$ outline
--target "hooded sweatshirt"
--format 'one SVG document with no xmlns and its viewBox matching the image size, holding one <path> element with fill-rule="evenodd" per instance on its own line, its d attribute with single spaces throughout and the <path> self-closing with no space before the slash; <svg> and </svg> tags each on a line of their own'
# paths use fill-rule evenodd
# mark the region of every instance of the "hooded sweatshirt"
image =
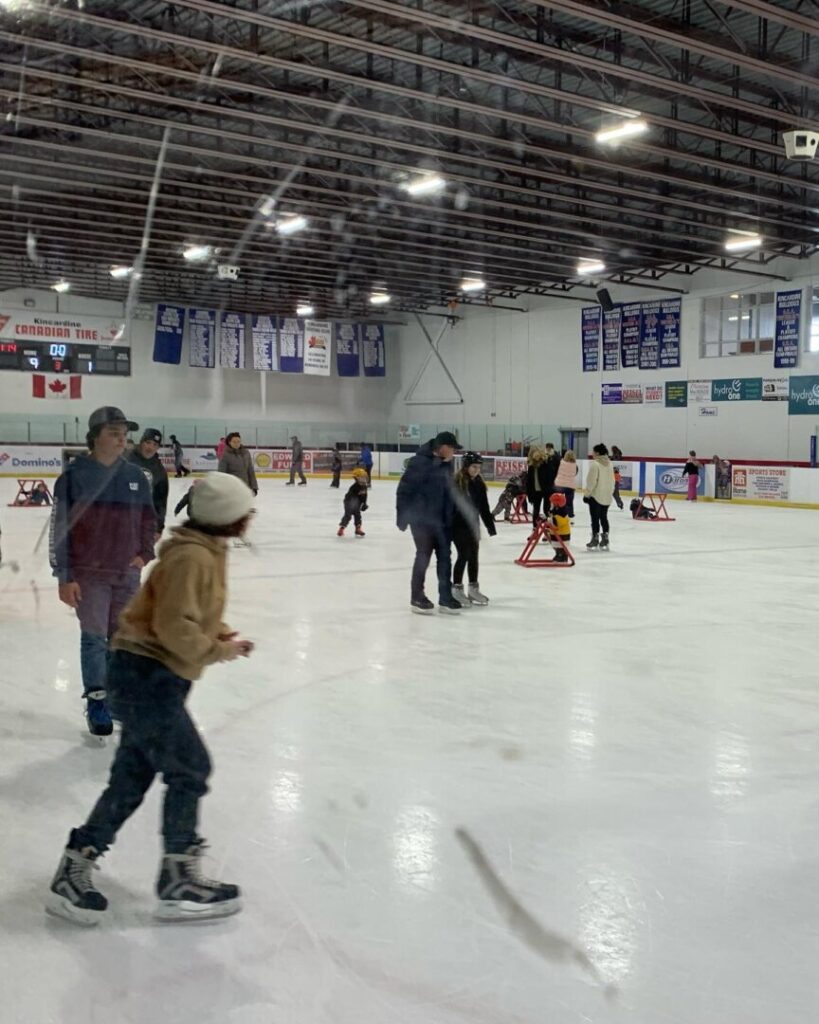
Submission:
<svg viewBox="0 0 819 1024">
<path fill-rule="evenodd" d="M 160 545 L 158 561 L 138 592 L 121 615 L 118 629 L 111 644 L 112 648 L 155 659 L 184 680 L 197 680 L 207 666 L 226 659 L 232 650 L 229 642 L 217 638 L 231 630 L 222 620 L 226 596 L 226 562 L 227 550 L 225 541 L 186 527 L 174 527 L 169 539 Z"/>
<path fill-rule="evenodd" d="M 607 506 L 611 504 L 615 487 L 614 470 L 609 458 L 605 456 L 597 456 L 590 466 L 587 476 L 585 487 L 586 495 L 602 505 Z"/>
<path fill-rule="evenodd" d="M 164 530 L 167 508 L 169 486 L 167 472 L 158 455 L 146 459 L 141 453 L 138 445 L 127 455 L 126 460 L 137 466 L 144 474 L 152 491 L 152 498 L 157 520 L 157 533 L 161 534 Z"/>
</svg>

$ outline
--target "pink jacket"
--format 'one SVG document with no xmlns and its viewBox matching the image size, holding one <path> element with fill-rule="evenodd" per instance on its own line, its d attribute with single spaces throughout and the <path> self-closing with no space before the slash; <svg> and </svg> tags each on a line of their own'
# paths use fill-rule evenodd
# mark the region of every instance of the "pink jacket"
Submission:
<svg viewBox="0 0 819 1024">
<path fill-rule="evenodd" d="M 577 487 L 577 464 L 572 462 L 568 462 L 564 459 L 560 463 L 557 475 L 555 481 L 555 486 L 573 489 Z"/>
<path fill-rule="evenodd" d="M 226 448 L 226 442 L 223 438 L 217 445 L 215 450 L 217 459 L 221 459 L 222 455 L 223 455 Z"/>
</svg>

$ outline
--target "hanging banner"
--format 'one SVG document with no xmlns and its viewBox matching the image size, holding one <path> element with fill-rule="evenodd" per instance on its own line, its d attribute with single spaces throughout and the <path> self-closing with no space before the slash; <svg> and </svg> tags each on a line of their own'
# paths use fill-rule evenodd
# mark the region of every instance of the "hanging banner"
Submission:
<svg viewBox="0 0 819 1024">
<path fill-rule="evenodd" d="M 779 378 L 763 378 L 762 385 L 762 401 L 788 401 L 789 397 L 789 377 L 781 377 Z"/>
<path fill-rule="evenodd" d="M 642 318 L 642 309 L 640 303 L 629 303 L 621 306 L 621 363 L 623 368 L 637 368 L 639 364 L 639 353 Z"/>
<path fill-rule="evenodd" d="M 643 404 L 643 392 L 642 385 L 637 384 L 633 385 L 622 384 L 621 400 L 623 404 Z"/>
<path fill-rule="evenodd" d="M 332 323 L 324 321 L 306 320 L 305 325 L 304 374 L 330 376 L 330 368 L 332 337 Z"/>
<path fill-rule="evenodd" d="M 601 306 L 592 306 L 581 309 L 582 372 L 595 372 L 599 370 L 600 356 L 600 345 L 602 314 Z"/>
<path fill-rule="evenodd" d="M 795 368 L 798 364 L 801 324 L 802 289 L 776 292 L 774 367 L 779 368 Z"/>
<path fill-rule="evenodd" d="M 157 304 L 153 353 L 153 362 L 178 365 L 181 361 L 182 346 L 185 317 L 185 308 L 161 304 Z"/>
<path fill-rule="evenodd" d="M 385 356 L 384 329 L 382 324 L 360 324 L 363 357 L 364 375 L 370 377 L 385 377 Z"/>
<path fill-rule="evenodd" d="M 334 327 L 334 334 L 337 359 L 337 372 L 339 377 L 358 377 L 360 373 L 359 338 L 359 324 L 335 322 Z"/>
<path fill-rule="evenodd" d="M 215 311 L 207 309 L 188 309 L 189 365 L 193 367 L 208 368 L 213 368 L 215 364 Z"/>
<path fill-rule="evenodd" d="M 710 401 L 714 402 L 731 401 L 757 401 L 762 399 L 762 378 L 734 378 L 732 379 L 719 379 L 712 382 Z"/>
<path fill-rule="evenodd" d="M 688 382 L 688 402 L 711 402 L 712 385 L 710 381 L 706 380 L 693 380 Z"/>
<path fill-rule="evenodd" d="M 296 318 L 279 318 L 279 368 L 282 373 L 303 373 L 304 333 L 304 321 Z"/>
<path fill-rule="evenodd" d="M 789 497 L 789 468 L 761 466 L 743 466 L 732 468 L 732 493 L 734 498 L 742 498 L 761 501 L 787 501 Z"/>
<path fill-rule="evenodd" d="M 31 341 L 44 340 L 93 343 L 108 345 L 124 342 L 125 321 L 123 317 L 107 317 L 79 314 L 44 313 L 27 309 L 20 310 L 0 307 L 0 338 Z M 157 312 L 157 322 L 159 322 L 159 306 Z M 166 307 L 173 310 L 177 307 Z"/>
<path fill-rule="evenodd" d="M 664 388 L 663 384 L 647 384 L 643 386 L 643 400 L 645 404 L 663 404 L 664 400 Z"/>
<path fill-rule="evenodd" d="M 621 312 L 618 308 L 611 311 L 603 313 L 603 325 L 602 329 L 603 339 L 603 371 L 617 371 L 620 367 L 621 323 Z"/>
<path fill-rule="evenodd" d="M 642 303 L 642 313 L 639 338 L 639 369 L 657 369 L 659 365 L 659 351 L 661 328 L 660 312 L 662 304 L 658 301 Z"/>
<path fill-rule="evenodd" d="M 790 376 L 789 406 L 788 411 L 789 415 L 804 415 L 808 414 L 815 415 L 819 414 L 819 376 L 815 375 Z"/>
<path fill-rule="evenodd" d="M 660 300 L 659 360 L 659 368 L 679 368 L 681 364 L 681 298 Z"/>
<path fill-rule="evenodd" d="M 601 387 L 601 396 L 602 404 L 622 404 L 622 384 L 618 383 L 608 384 L 603 383 Z"/>
<path fill-rule="evenodd" d="M 274 316 L 253 314 L 251 320 L 252 356 L 254 370 L 265 371 L 276 371 L 276 357 L 275 353 L 276 341 L 276 320 Z"/>
<path fill-rule="evenodd" d="M 245 338 L 246 326 L 244 314 L 225 312 L 221 312 L 220 320 L 219 363 L 220 367 L 231 369 L 245 369 Z"/>
</svg>

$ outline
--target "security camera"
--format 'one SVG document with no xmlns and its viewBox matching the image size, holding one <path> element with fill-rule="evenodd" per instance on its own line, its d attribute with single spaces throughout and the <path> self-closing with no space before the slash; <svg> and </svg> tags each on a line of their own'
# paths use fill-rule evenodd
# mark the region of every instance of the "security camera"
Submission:
<svg viewBox="0 0 819 1024">
<path fill-rule="evenodd" d="M 819 144 L 819 132 L 802 129 L 783 132 L 783 137 L 786 155 L 790 159 L 800 161 L 807 161 L 815 158 Z"/>
<path fill-rule="evenodd" d="M 230 280 L 234 281 L 238 280 L 240 270 L 240 266 L 225 264 L 219 264 L 217 267 L 218 280 Z"/>
</svg>

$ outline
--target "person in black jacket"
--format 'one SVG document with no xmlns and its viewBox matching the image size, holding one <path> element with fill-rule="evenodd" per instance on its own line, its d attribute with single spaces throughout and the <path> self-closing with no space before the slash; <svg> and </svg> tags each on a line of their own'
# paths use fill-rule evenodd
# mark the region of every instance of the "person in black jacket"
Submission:
<svg viewBox="0 0 819 1024">
<path fill-rule="evenodd" d="M 453 521 L 453 539 L 458 555 L 453 572 L 452 594 L 462 607 L 473 605 L 486 606 L 490 601 L 480 592 L 478 580 L 480 531 L 479 520 L 482 520 L 490 536 L 496 536 L 496 528 L 494 518 L 489 508 L 486 485 L 480 474 L 482 459 L 480 454 L 473 452 L 465 452 L 460 470 L 455 476 L 455 509 Z M 468 567 L 469 592 L 464 592 L 463 575 Z"/>
<path fill-rule="evenodd" d="M 535 529 L 540 516 L 542 504 L 548 501 L 548 497 L 552 492 L 554 477 L 549 481 L 550 469 L 545 451 L 540 447 L 532 446 L 528 454 L 528 465 L 526 477 L 526 487 L 527 499 L 532 505 L 532 515 L 533 529 Z"/>
<path fill-rule="evenodd" d="M 164 530 L 165 524 L 169 488 L 167 472 L 158 455 L 158 451 L 162 443 L 162 433 L 154 428 L 146 428 L 139 443 L 126 457 L 126 461 L 133 463 L 144 473 L 152 492 L 152 499 L 157 521 L 156 537 L 157 541 Z"/>
<path fill-rule="evenodd" d="M 332 461 L 332 479 L 330 487 L 335 488 L 340 488 L 340 478 L 343 466 L 339 443 L 336 443 L 333 450 Z"/>
<path fill-rule="evenodd" d="M 361 513 L 368 508 L 367 500 L 368 496 L 368 480 L 366 470 L 361 466 L 353 470 L 354 481 L 345 495 L 344 502 L 344 513 L 337 532 L 338 537 L 344 536 L 345 529 L 352 518 L 355 523 L 355 535 L 360 538 L 365 536 L 362 527 Z"/>
<path fill-rule="evenodd" d="M 416 549 L 411 581 L 411 610 L 418 614 L 433 614 L 434 606 L 424 594 L 425 575 L 433 552 L 436 554 L 440 612 L 457 615 L 461 605 L 453 598 L 451 586 L 451 556 L 452 522 L 454 509 L 452 471 L 452 461 L 455 451 L 461 449 L 454 434 L 445 430 L 422 446 L 409 461 L 398 486 L 396 499 L 397 527 L 404 532 L 410 526 Z"/>
</svg>

